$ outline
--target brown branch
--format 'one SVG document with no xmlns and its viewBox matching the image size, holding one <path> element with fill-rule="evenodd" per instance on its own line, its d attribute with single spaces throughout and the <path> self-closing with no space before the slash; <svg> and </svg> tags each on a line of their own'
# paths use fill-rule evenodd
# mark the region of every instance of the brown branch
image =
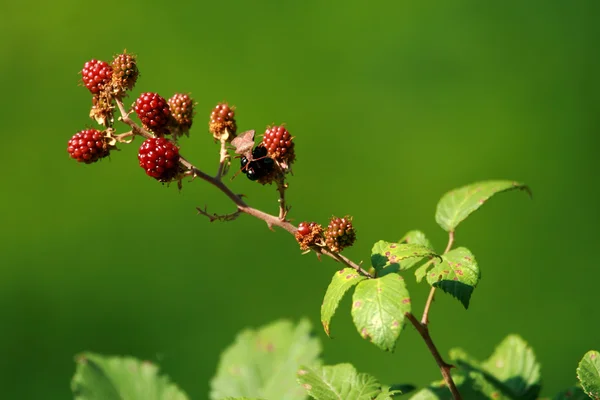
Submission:
<svg viewBox="0 0 600 400">
<path fill-rule="evenodd" d="M 230 188 L 224 184 L 219 173 L 214 177 L 207 174 L 199 169 L 181 155 L 179 162 L 186 170 L 185 175 L 190 175 L 195 178 L 199 178 L 209 183 L 214 186 L 226 195 L 237 207 L 237 213 L 239 212 L 248 214 L 264 221 L 271 230 L 274 227 L 282 228 L 294 236 L 297 231 L 297 227 L 285 220 L 277 216 L 271 215 L 250 206 L 244 202 L 241 196 L 232 192 Z M 318 247 L 315 251 L 320 254 L 324 254 L 356 270 L 361 274 L 370 279 L 374 276 L 352 261 L 338 253 L 332 251 L 328 249 Z M 151 138 L 155 136 L 145 129 L 136 124 L 129 116 L 120 99 L 115 99 L 121 114 L 120 120 L 124 123 L 131 127 L 133 133 L 146 138 Z M 211 215 L 205 212 L 205 210 L 198 209 L 199 213 L 214 219 L 217 214 Z M 223 156 L 221 155 L 220 165 L 223 165 Z M 222 167 L 219 168 L 222 174 Z"/>
<path fill-rule="evenodd" d="M 283 178 L 278 178 L 276 184 L 277 184 L 277 188 L 279 195 L 278 204 L 279 202 L 279 217 L 281 220 L 285 220 L 287 213 L 289 209 L 286 205 L 285 195 L 285 191 L 288 187 Z"/>
<path fill-rule="evenodd" d="M 210 222 L 219 221 L 225 222 L 228 221 L 232 221 L 238 218 L 241 213 L 239 210 L 233 213 L 225 214 L 219 215 L 221 214 L 212 213 L 212 214 L 207 211 L 207 207 L 205 205 L 204 209 L 199 208 L 201 207 L 196 207 L 198 214 L 206 216 L 209 220 Z"/>
<path fill-rule="evenodd" d="M 450 372 L 454 366 L 445 362 L 436 347 L 429 333 L 428 326 L 418 321 L 416 317 L 411 313 L 406 313 L 405 316 L 411 322 L 418 332 L 426 344 L 430 352 L 434 358 L 440 370 L 446 384 L 455 400 L 461 400 L 462 398 L 454 382 Z"/>
</svg>

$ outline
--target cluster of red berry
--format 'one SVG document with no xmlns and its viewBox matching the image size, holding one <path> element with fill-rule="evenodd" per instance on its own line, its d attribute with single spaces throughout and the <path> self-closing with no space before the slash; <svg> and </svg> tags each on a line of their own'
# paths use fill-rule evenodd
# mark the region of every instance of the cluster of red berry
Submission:
<svg viewBox="0 0 600 400">
<path fill-rule="evenodd" d="M 189 95 L 177 93 L 167 100 L 157 93 L 147 92 L 140 94 L 128 112 L 121 102 L 134 87 L 139 74 L 136 58 L 127 52 L 115 56 L 111 64 L 95 59 L 86 62 L 81 70 L 82 82 L 92 95 L 90 117 L 103 126 L 102 130 L 86 129 L 77 133 L 69 140 L 67 149 L 70 156 L 80 162 L 90 164 L 108 156 L 118 142 L 129 143 L 128 139 L 136 135 L 146 137 L 138 152 L 139 164 L 148 175 L 162 182 L 180 181 L 185 173 L 191 173 L 189 164 L 182 160 L 176 142 L 181 135 L 188 135 L 193 121 L 195 103 Z M 249 179 L 263 184 L 276 182 L 283 200 L 283 191 L 287 186 L 284 176 L 291 171 L 291 165 L 295 161 L 294 140 L 284 125 L 267 127 L 261 141 L 255 145 L 254 131 L 247 131 L 238 135 L 234 108 L 225 103 L 219 103 L 211 112 L 208 127 L 215 140 L 222 144 L 221 165 L 229 160 L 228 145 L 232 146 L 240 159 L 241 170 Z M 321 226 L 315 223 L 301 223 L 295 236 L 303 250 L 318 246 L 337 252 L 351 245 L 356 240 L 350 217 L 340 218 L 333 217 L 325 233 Z M 133 129 L 129 132 L 117 136 L 113 127 L 115 107 L 122 113 L 121 119 Z M 142 129 L 128 118 L 133 110 L 140 120 Z M 282 204 L 280 218 L 284 221 L 287 210 Z M 220 168 L 217 180 L 224 171 Z"/>
<path fill-rule="evenodd" d="M 78 132 L 69 140 L 68 149 L 70 156 L 78 161 L 89 164 L 108 156 L 111 150 L 115 149 L 118 137 L 113 130 L 115 102 L 121 101 L 135 85 L 139 74 L 135 57 L 125 52 L 114 57 L 111 64 L 94 59 L 85 63 L 81 72 L 83 83 L 93 96 L 90 116 L 106 128 L 103 130 L 89 129 Z M 140 95 L 134 103 L 134 109 L 144 128 L 153 134 L 144 141 L 139 150 L 138 157 L 140 165 L 148 175 L 162 182 L 173 180 L 180 172 L 179 159 L 179 150 L 175 143 L 180 135 L 189 135 L 194 113 L 194 101 L 186 94 L 176 93 L 167 101 L 157 93 L 147 92 Z M 172 140 L 166 139 L 165 135 L 170 135 Z"/>
<path fill-rule="evenodd" d="M 332 251 L 337 253 L 341 252 L 344 248 L 352 246 L 356 238 L 356 232 L 352 224 L 352 218 L 348 216 L 341 218 L 333 216 L 330 220 L 328 227 L 325 231 L 321 225 L 314 222 L 303 222 L 299 224 L 298 229 L 295 236 L 302 250 L 309 250 L 312 246 L 322 247 L 326 247 Z"/>
</svg>

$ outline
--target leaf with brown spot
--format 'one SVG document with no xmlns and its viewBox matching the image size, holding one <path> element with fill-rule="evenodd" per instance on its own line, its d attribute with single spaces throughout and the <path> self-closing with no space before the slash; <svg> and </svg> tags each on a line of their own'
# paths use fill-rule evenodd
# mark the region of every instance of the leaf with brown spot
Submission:
<svg viewBox="0 0 600 400">
<path fill-rule="evenodd" d="M 360 307 L 353 307 L 351 311 L 354 323 L 359 333 L 380 348 L 387 351 L 393 351 L 397 340 L 405 321 L 405 314 L 411 310 L 410 296 L 403 280 L 397 273 L 391 273 L 380 278 L 364 280 L 358 284 L 353 295 L 353 304 L 360 303 Z"/>
<path fill-rule="evenodd" d="M 382 240 L 375 243 L 372 249 L 371 262 L 376 271 L 378 276 L 383 276 L 390 273 L 410 268 L 417 263 L 405 263 L 404 260 L 414 260 L 419 261 L 425 257 L 432 256 L 438 257 L 430 247 L 417 243 L 399 243 L 387 242 Z"/>
<path fill-rule="evenodd" d="M 426 273 L 428 283 L 433 286 L 439 288 L 459 300 L 465 308 L 468 308 L 471 296 L 480 279 L 480 270 L 473 254 L 467 249 L 463 247 L 459 247 L 443 255 L 441 264 L 436 258 L 433 262 L 433 267 Z"/>
<path fill-rule="evenodd" d="M 514 181 L 501 180 L 497 181 L 482 181 L 453 190 L 445 194 L 440 200 L 437 205 L 436 214 L 436 222 L 445 230 L 449 232 L 454 231 L 456 227 L 472 213 L 478 209 L 491 197 L 499 193 L 512 190 L 525 190 L 531 197 L 531 192 L 528 186 Z"/>
<path fill-rule="evenodd" d="M 325 331 L 328 336 L 330 335 L 330 323 L 331 319 L 335 313 L 338 306 L 345 293 L 358 283 L 365 279 L 365 277 L 360 275 L 357 271 L 351 268 L 344 268 L 333 275 L 331 282 L 327 289 L 321 308 L 321 321 Z"/>
<path fill-rule="evenodd" d="M 411 230 L 404 235 L 397 243 L 417 244 L 433 250 L 432 244 L 423 232 L 418 230 Z M 409 258 L 401 262 L 401 266 L 400 270 L 405 270 L 410 268 L 414 266 L 419 263 L 423 259 L 415 257 L 416 258 Z"/>
</svg>

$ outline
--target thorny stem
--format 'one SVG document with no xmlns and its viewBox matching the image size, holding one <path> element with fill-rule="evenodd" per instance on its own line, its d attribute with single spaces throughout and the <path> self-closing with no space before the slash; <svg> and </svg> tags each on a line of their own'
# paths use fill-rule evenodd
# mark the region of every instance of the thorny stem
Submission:
<svg viewBox="0 0 600 400">
<path fill-rule="evenodd" d="M 284 229 L 294 236 L 298 229 L 292 224 L 284 219 L 266 213 L 250 206 L 244 202 L 240 195 L 236 194 L 227 186 L 223 182 L 219 173 L 215 178 L 203 172 L 182 156 L 180 156 L 180 164 L 191 173 L 186 174 L 200 178 L 214 186 L 226 195 L 237 206 L 237 212 L 242 212 L 265 221 L 271 230 L 274 226 Z M 374 278 L 374 276 L 354 262 L 345 257 L 340 254 L 325 248 L 314 249 L 317 253 L 326 255 L 354 269 L 362 275 L 368 278 Z M 150 132 L 136 124 L 129 116 L 129 115 L 120 99 L 115 99 L 121 114 L 120 120 L 131 127 L 133 133 L 146 138 L 150 138 L 154 137 Z M 205 210 L 198 209 L 201 214 L 205 215 Z M 223 164 L 223 157 L 221 156 L 221 164 Z M 214 215 L 210 216 L 214 219 Z"/>
<path fill-rule="evenodd" d="M 276 185 L 277 183 L 277 189 L 279 193 L 279 197 L 278 201 L 279 205 L 279 219 L 284 220 L 285 220 L 288 210 L 285 199 L 285 190 L 287 189 L 287 185 L 282 178 L 277 180 Z"/>
<path fill-rule="evenodd" d="M 461 400 L 462 398 L 452 378 L 450 371 L 453 367 L 452 365 L 445 362 L 436 347 L 429 333 L 428 326 L 418 321 L 416 317 L 411 313 L 406 313 L 405 316 L 411 322 L 425 342 L 430 352 L 433 356 L 439 368 L 446 384 L 455 400 Z"/>
</svg>

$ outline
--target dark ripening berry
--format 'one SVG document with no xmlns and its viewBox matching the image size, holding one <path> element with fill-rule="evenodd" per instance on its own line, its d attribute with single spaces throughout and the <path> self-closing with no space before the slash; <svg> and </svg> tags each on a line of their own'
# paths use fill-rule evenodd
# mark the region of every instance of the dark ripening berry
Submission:
<svg viewBox="0 0 600 400">
<path fill-rule="evenodd" d="M 245 171 L 248 178 L 253 181 L 258 180 L 268 175 L 273 169 L 274 164 L 272 159 L 268 158 L 266 158 L 256 161 L 251 161 L 247 166 Z"/>
<path fill-rule="evenodd" d="M 109 147 L 107 141 L 102 132 L 94 129 L 89 129 L 78 132 L 68 141 L 68 151 L 71 158 L 75 159 L 79 162 L 83 162 L 87 164 L 93 163 L 109 155 Z"/>
<path fill-rule="evenodd" d="M 137 66 L 135 57 L 132 55 L 124 52 L 124 53 L 117 55 L 113 60 L 111 66 L 113 71 L 112 80 L 112 84 L 115 94 L 122 95 L 127 90 L 131 90 L 134 86 L 138 77 L 139 72 Z"/>
<path fill-rule="evenodd" d="M 179 149 L 174 143 L 164 138 L 150 138 L 143 142 L 139 150 L 138 155 L 139 164 L 146 172 L 146 174 L 160 181 L 164 182 L 169 181 L 177 175 L 179 168 Z"/>
<path fill-rule="evenodd" d="M 252 160 L 248 160 L 247 156 L 242 156 L 241 161 L 241 166 L 242 170 L 250 180 L 254 181 L 265 177 L 273 171 L 274 167 L 274 163 L 272 159 L 266 156 L 267 153 L 265 148 L 261 146 L 254 147 L 252 154 Z"/>
<path fill-rule="evenodd" d="M 81 72 L 83 82 L 90 92 L 94 94 L 99 93 L 104 87 L 107 84 L 111 81 L 112 74 L 113 72 L 111 67 L 106 62 L 93 59 L 84 64 L 84 66 Z"/>
<path fill-rule="evenodd" d="M 164 129 L 169 122 L 171 114 L 169 107 L 165 99 L 156 93 L 148 92 L 140 95 L 136 101 L 134 109 L 139 118 L 144 126 L 157 133 L 169 133 Z"/>
<path fill-rule="evenodd" d="M 209 123 L 209 130 L 218 141 L 228 130 L 229 134 L 227 140 L 230 141 L 235 137 L 237 128 L 235 118 L 235 109 L 226 103 L 219 103 L 211 112 Z"/>
<path fill-rule="evenodd" d="M 295 237 L 300 246 L 301 250 L 308 250 L 312 246 L 319 245 L 323 246 L 323 238 L 322 236 L 323 230 L 322 226 L 314 222 L 301 222 L 298 227 Z"/>
<path fill-rule="evenodd" d="M 268 151 L 269 156 L 278 162 L 289 166 L 295 159 L 293 138 L 284 126 L 275 126 L 267 129 L 264 134 L 262 144 Z"/>
<path fill-rule="evenodd" d="M 339 218 L 334 216 L 331 219 L 325 234 L 325 243 L 333 252 L 341 252 L 344 248 L 352 245 L 356 238 L 356 233 L 353 227 L 351 217 L 347 216 L 343 218 Z"/>
</svg>

